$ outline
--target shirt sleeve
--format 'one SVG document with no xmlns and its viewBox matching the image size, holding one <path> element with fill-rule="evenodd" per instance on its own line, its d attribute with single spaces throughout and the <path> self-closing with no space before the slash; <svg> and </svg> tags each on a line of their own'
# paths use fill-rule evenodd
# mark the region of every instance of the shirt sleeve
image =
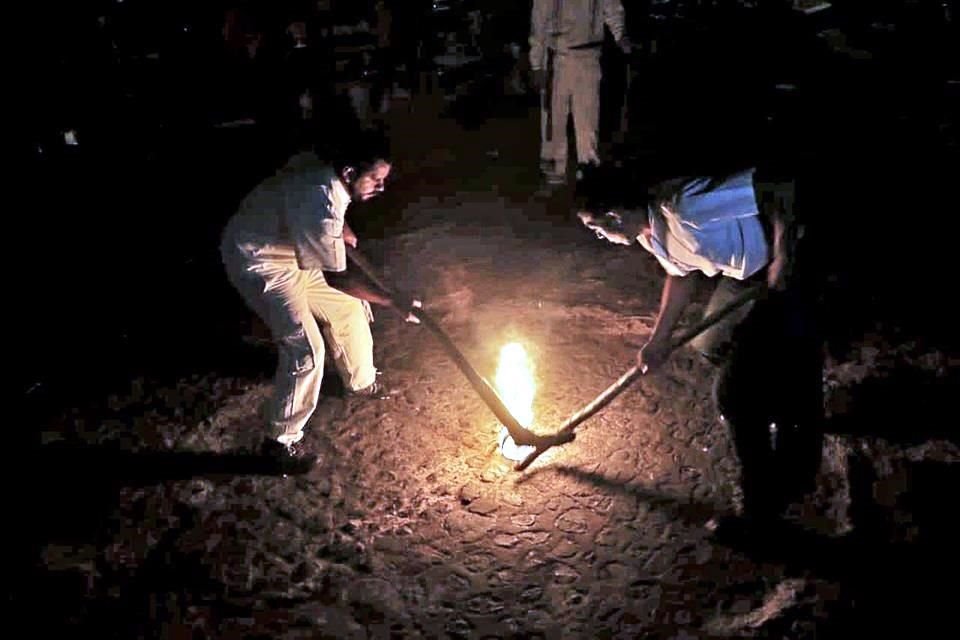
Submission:
<svg viewBox="0 0 960 640">
<path fill-rule="evenodd" d="M 692 269 L 685 269 L 670 259 L 664 248 L 655 239 L 651 240 L 640 234 L 637 238 L 638 243 L 646 250 L 654 256 L 667 273 L 668 275 L 680 277 L 688 275 Z"/>
<path fill-rule="evenodd" d="M 529 53 L 531 68 L 536 71 L 544 69 L 545 52 L 547 33 L 547 24 L 550 17 L 550 11 L 545 0 L 534 0 L 531 12 L 531 29 L 529 39 L 530 48 Z"/>
<path fill-rule="evenodd" d="M 664 257 L 657 254 L 654 254 L 658 261 L 667 273 L 669 276 L 683 277 L 689 274 L 692 270 L 686 270 L 682 269 L 676 264 Z"/>
<path fill-rule="evenodd" d="M 620 0 L 603 0 L 603 8 L 604 20 L 615 41 L 620 42 L 624 35 L 624 9 Z"/>
<path fill-rule="evenodd" d="M 285 214 L 287 226 L 295 251 L 298 267 L 305 270 L 318 269 L 331 272 L 343 272 L 347 268 L 345 247 L 343 237 L 343 215 L 338 215 L 331 198 L 329 187 L 323 185 L 306 187 L 288 196 Z"/>
</svg>

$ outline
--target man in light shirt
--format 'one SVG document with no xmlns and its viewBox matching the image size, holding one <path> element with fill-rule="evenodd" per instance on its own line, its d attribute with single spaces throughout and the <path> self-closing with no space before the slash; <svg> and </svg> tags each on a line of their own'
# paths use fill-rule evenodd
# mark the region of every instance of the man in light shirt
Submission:
<svg viewBox="0 0 960 640">
<path fill-rule="evenodd" d="M 602 76 L 600 60 L 605 26 L 619 46 L 627 54 L 631 45 L 625 34 L 623 6 L 619 0 L 535 0 L 532 5 L 529 55 L 534 81 L 541 93 L 541 169 L 548 184 L 557 185 L 565 182 L 568 153 L 567 123 L 572 114 L 576 140 L 577 161 L 579 165 L 598 165 L 600 161 L 598 150 L 600 81 Z"/>
<path fill-rule="evenodd" d="M 332 163 L 322 163 L 312 150 L 295 153 L 278 172 L 249 192 L 222 234 L 221 255 L 230 281 L 248 304 L 269 327 L 279 353 L 274 393 L 269 412 L 269 432 L 261 451 L 285 461 L 311 459 L 295 448 L 318 404 L 326 346 L 349 394 L 372 397 L 380 393 L 373 361 L 370 303 L 407 310 L 415 301 L 397 300 L 358 273 L 348 269 L 345 244 L 357 247 L 357 239 L 345 220 L 350 204 L 368 200 L 383 192 L 391 167 L 383 140 L 374 134 L 357 134 Z"/>
<path fill-rule="evenodd" d="M 822 345 L 816 314 L 816 297 L 804 264 L 797 260 L 804 233 L 795 216 L 794 180 L 759 178 L 753 167 L 722 176 L 681 178 L 664 182 L 642 194 L 637 205 L 627 208 L 610 202 L 608 182 L 594 181 L 584 187 L 590 194 L 586 208 L 577 214 L 582 223 L 603 239 L 628 247 L 636 243 L 653 255 L 667 274 L 653 331 L 637 355 L 638 364 L 649 372 L 660 368 L 669 356 L 671 335 L 696 291 L 697 282 L 705 277 L 718 280 L 704 315 L 715 312 L 750 287 L 764 290 L 759 300 L 751 301 L 691 342 L 691 346 L 720 368 L 713 391 L 722 422 L 729 425 L 742 467 L 743 511 L 748 521 L 766 524 L 777 521 L 789 504 L 810 489 L 819 464 L 822 418 Z"/>
</svg>

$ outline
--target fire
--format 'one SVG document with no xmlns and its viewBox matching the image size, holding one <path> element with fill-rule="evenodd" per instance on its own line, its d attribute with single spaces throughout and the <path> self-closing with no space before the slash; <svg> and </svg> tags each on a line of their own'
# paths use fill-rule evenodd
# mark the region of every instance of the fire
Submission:
<svg viewBox="0 0 960 640">
<path fill-rule="evenodd" d="M 533 424 L 533 401 L 536 390 L 531 364 L 522 345 L 518 343 L 510 343 L 501 348 L 499 362 L 495 379 L 497 390 L 509 410 L 521 425 L 528 428 Z"/>
<path fill-rule="evenodd" d="M 533 402 L 536 390 L 532 365 L 522 345 L 518 343 L 510 343 L 501 348 L 495 380 L 498 393 L 509 411 L 523 427 L 529 428 L 534 422 Z M 501 427 L 499 439 L 501 454 L 512 460 L 521 460 L 535 449 L 531 446 L 517 446 L 505 427 Z"/>
</svg>

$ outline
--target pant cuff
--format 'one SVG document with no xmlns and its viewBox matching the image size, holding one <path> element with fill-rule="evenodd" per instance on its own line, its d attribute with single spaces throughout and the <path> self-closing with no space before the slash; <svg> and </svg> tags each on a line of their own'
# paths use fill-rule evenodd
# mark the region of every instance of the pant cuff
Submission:
<svg viewBox="0 0 960 640">
<path fill-rule="evenodd" d="M 298 442 L 302 439 L 304 435 L 303 431 L 294 434 L 286 433 L 286 432 L 276 437 L 277 441 L 287 446 L 294 444 Z"/>
</svg>

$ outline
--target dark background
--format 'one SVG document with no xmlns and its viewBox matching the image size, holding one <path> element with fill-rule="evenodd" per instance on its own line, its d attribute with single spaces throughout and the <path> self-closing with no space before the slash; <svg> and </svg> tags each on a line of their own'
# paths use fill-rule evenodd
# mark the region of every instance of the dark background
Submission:
<svg viewBox="0 0 960 640">
<path fill-rule="evenodd" d="M 243 195 L 284 159 L 295 114 L 292 98 L 303 84 L 330 89 L 331 105 L 350 111 L 333 85 L 378 72 L 362 55 L 335 70 L 326 56 L 372 42 L 366 33 L 311 40 L 319 74 L 305 79 L 290 56 L 289 20 L 305 17 L 318 34 L 323 22 L 308 3 L 127 1 L 43 5 L 23 27 L 33 41 L 22 52 L 27 83 L 15 93 L 26 107 L 16 166 L 24 171 L 24 202 L 8 210 L 14 222 L 11 311 L 15 318 L 15 394 L 35 408 L 68 405 L 138 373 L 167 376 L 251 365 L 242 336 L 249 314 L 224 279 L 217 252 L 219 231 Z M 957 157 L 957 117 L 960 100 L 956 17 L 949 2 L 840 1 L 825 11 L 807 16 L 779 2 L 626 2 L 629 30 L 638 49 L 633 56 L 628 135 L 616 136 L 626 60 L 609 41 L 605 47 L 603 138 L 616 158 L 642 178 L 716 170 L 762 158 L 800 176 L 803 209 L 817 240 L 832 339 L 836 344 L 876 322 L 952 349 Z M 429 71 L 445 31 L 462 29 L 467 11 L 480 6 L 485 16 L 480 62 L 443 80 L 458 96 L 446 116 L 460 118 L 464 127 L 482 127 L 490 117 L 526 117 L 537 99 L 504 95 L 496 81 L 516 64 L 503 47 L 517 42 L 525 59 L 530 3 L 400 2 L 391 61 L 408 68 L 397 77 L 416 91 L 412 70 Z M 222 31 L 226 9 L 243 8 L 245 29 L 263 34 L 256 60 L 246 60 L 225 42 Z M 376 18 L 365 2 L 336 2 L 326 25 Z M 400 209 L 382 210 L 362 231 L 375 237 L 396 229 Z M 216 123 L 255 116 L 256 127 L 217 128 Z M 827 45 L 836 31 L 846 38 L 846 52 Z M 79 146 L 64 146 L 63 130 L 76 129 Z M 415 184 L 403 196 L 415 199 Z"/>
</svg>

